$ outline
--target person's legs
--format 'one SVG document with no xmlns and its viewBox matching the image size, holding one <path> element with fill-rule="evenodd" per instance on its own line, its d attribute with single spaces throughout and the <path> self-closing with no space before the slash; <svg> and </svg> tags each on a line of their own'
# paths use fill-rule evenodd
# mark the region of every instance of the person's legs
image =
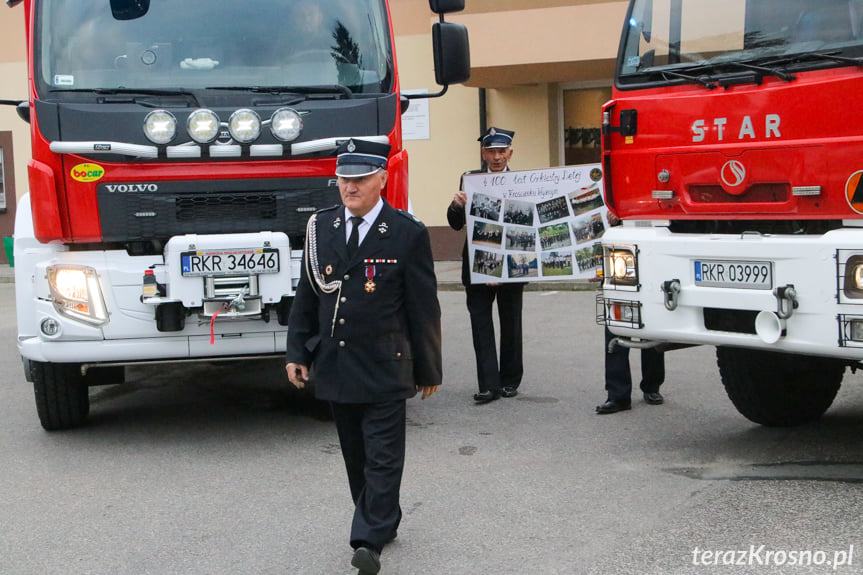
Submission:
<svg viewBox="0 0 863 575">
<path fill-rule="evenodd" d="M 362 422 L 362 435 L 365 447 L 365 485 L 357 500 L 351 531 L 351 545 L 355 548 L 366 545 L 379 552 L 395 534 L 401 519 L 399 496 L 405 457 L 405 432 L 406 404 L 405 399 L 387 402 L 367 404 Z"/>
<path fill-rule="evenodd" d="M 473 341 L 476 360 L 478 386 L 481 393 L 488 391 L 499 394 L 500 388 L 500 376 L 498 368 L 497 351 L 492 312 L 492 308 L 495 297 L 495 288 L 483 285 L 473 285 L 465 287 L 467 305 L 470 316 Z"/>
<path fill-rule="evenodd" d="M 624 405 L 629 405 L 631 401 L 632 382 L 629 361 L 629 349 L 619 345 L 609 354 L 608 344 L 614 336 L 606 326 L 605 331 L 605 386 L 608 400 L 614 401 Z"/>
<path fill-rule="evenodd" d="M 362 423 L 364 411 L 364 406 L 360 404 L 344 404 L 331 402 L 331 408 L 339 439 L 341 450 L 344 460 L 353 502 L 356 504 L 365 486 L 365 449 L 362 431 Z"/>
<path fill-rule="evenodd" d="M 521 382 L 523 375 L 523 339 L 522 328 L 523 284 L 500 284 L 498 288 L 497 300 L 501 337 L 500 360 L 500 387 L 517 389 Z"/>
<path fill-rule="evenodd" d="M 664 403 L 664 399 L 659 392 L 660 387 L 664 381 L 665 376 L 664 353 L 656 351 L 655 349 L 644 349 L 641 353 L 641 358 L 642 380 L 640 384 L 640 388 L 644 394 L 644 399 L 648 404 L 657 405 Z"/>
</svg>

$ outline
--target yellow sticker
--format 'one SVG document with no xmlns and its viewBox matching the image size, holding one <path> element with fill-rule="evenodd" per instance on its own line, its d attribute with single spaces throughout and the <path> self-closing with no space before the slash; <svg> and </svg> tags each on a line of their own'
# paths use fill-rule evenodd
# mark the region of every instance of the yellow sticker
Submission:
<svg viewBox="0 0 863 575">
<path fill-rule="evenodd" d="M 99 180 L 104 176 L 105 172 L 104 168 L 96 164 L 88 163 L 81 163 L 72 168 L 70 174 L 73 179 L 80 182 L 93 182 Z"/>
</svg>

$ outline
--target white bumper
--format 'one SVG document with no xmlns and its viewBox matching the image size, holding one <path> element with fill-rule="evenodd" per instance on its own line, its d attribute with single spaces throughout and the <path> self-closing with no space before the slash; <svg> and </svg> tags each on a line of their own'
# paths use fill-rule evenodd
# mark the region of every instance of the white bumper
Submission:
<svg viewBox="0 0 863 575">
<path fill-rule="evenodd" d="M 42 244 L 35 240 L 29 220 L 29 201 L 23 201 L 18 214 L 25 212 L 27 221 L 17 218 L 15 236 L 15 273 L 19 352 L 27 359 L 46 362 L 126 362 L 173 359 L 189 359 L 247 355 L 277 354 L 284 351 L 287 326 L 280 325 L 273 308 L 284 296 L 292 297 L 299 274 L 301 252 L 291 250 L 286 234 L 271 232 L 209 236 L 182 236 L 171 241 L 165 255 L 131 256 L 125 251 L 70 251 L 63 245 Z M 212 313 L 205 313 L 204 306 L 206 279 L 201 277 L 182 277 L 179 252 L 191 244 L 201 249 L 229 249 L 268 246 L 279 250 L 279 273 L 259 274 L 254 283 L 260 298 L 253 298 L 260 311 L 250 317 L 246 306 L 222 310 L 211 325 Z M 94 326 L 62 314 L 53 301 L 46 270 L 51 265 L 85 266 L 95 271 L 108 316 L 106 324 Z M 183 302 L 184 326 L 180 331 L 159 331 L 155 317 L 159 302 Z M 143 273 L 150 268 L 154 270 L 157 281 L 166 287 L 164 297 L 142 301 Z M 48 336 L 40 327 L 48 317 L 59 325 L 58 333 Z"/>
<path fill-rule="evenodd" d="M 852 297 L 844 290 L 846 262 L 854 256 L 863 256 L 863 228 L 843 228 L 818 236 L 791 236 L 672 234 L 666 227 L 624 227 L 611 228 L 603 238 L 603 245 L 632 245 L 637 247 L 638 286 L 612 286 L 608 278 L 604 281 L 599 313 L 614 334 L 622 336 L 675 343 L 735 346 L 852 359 L 863 359 L 863 341 L 852 340 L 852 323 L 863 320 L 863 294 Z M 695 261 L 768 262 L 772 264 L 772 289 L 751 289 L 695 285 Z M 613 320 L 615 302 L 618 308 L 640 307 L 638 320 L 633 322 Z M 795 306 L 790 299 L 780 299 L 775 288 L 793 286 Z M 674 280 L 679 280 L 679 293 L 674 296 L 666 285 Z M 750 333 L 738 328 L 752 318 Z M 723 319 L 735 316 L 730 329 Z M 756 316 L 759 326 L 754 329 Z"/>
</svg>

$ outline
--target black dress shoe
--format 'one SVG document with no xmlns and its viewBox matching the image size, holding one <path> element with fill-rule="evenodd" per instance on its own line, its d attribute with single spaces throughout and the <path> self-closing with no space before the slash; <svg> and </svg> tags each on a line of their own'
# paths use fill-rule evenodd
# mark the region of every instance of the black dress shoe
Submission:
<svg viewBox="0 0 863 575">
<path fill-rule="evenodd" d="M 655 392 L 644 392 L 644 400 L 647 404 L 654 405 L 660 405 L 664 403 L 664 399 L 662 395 L 657 391 Z"/>
<path fill-rule="evenodd" d="M 376 575 L 380 570 L 380 553 L 375 550 L 368 547 L 360 546 L 355 551 L 351 563 L 352 566 L 358 569 L 358 575 Z"/>
<path fill-rule="evenodd" d="M 500 393 L 493 391 L 484 391 L 473 395 L 474 399 L 478 403 L 487 403 L 496 400 L 500 397 Z"/>
<path fill-rule="evenodd" d="M 511 398 L 517 396 L 518 392 L 516 388 L 512 387 L 503 387 L 501 390 L 500 395 L 505 398 Z"/>
<path fill-rule="evenodd" d="M 631 404 L 609 399 L 604 403 L 596 407 L 596 412 L 599 414 L 610 414 L 631 409 Z"/>
</svg>

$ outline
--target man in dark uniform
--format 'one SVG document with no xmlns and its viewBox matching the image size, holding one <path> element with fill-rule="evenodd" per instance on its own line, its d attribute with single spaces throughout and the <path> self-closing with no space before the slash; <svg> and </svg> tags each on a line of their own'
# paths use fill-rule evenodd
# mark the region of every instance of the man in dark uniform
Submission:
<svg viewBox="0 0 863 575">
<path fill-rule="evenodd" d="M 523 375 L 522 308 L 524 283 L 472 284 L 470 278 L 470 261 L 466 242 L 463 251 L 462 281 L 465 287 L 467 307 L 470 315 L 479 391 L 473 398 L 478 403 L 486 403 L 502 397 L 515 397 Z M 512 154 L 513 131 L 490 127 L 480 138 L 482 159 L 489 172 L 501 172 L 509 170 L 508 164 Z M 447 211 L 447 219 L 452 229 L 461 230 L 466 224 L 466 196 L 461 184 Z M 501 342 L 499 363 L 493 323 L 492 305 L 497 298 Z M 467 173 L 482 173 L 482 169 Z"/>
<path fill-rule="evenodd" d="M 352 139 L 339 150 L 336 173 L 343 205 L 319 211 L 309 221 L 302 273 L 290 315 L 287 339 L 286 368 L 290 381 L 299 389 L 311 380 L 317 398 L 331 403 L 355 508 L 350 540 L 354 553 L 351 563 L 363 575 L 379 573 L 381 548 L 395 537 L 400 520 L 399 492 L 404 463 L 406 399 L 421 391 L 424 400 L 438 389 L 442 376 L 440 309 L 429 236 L 425 226 L 409 214 L 391 207 L 380 197 L 389 177 L 385 168 L 390 146 Z"/>
</svg>

